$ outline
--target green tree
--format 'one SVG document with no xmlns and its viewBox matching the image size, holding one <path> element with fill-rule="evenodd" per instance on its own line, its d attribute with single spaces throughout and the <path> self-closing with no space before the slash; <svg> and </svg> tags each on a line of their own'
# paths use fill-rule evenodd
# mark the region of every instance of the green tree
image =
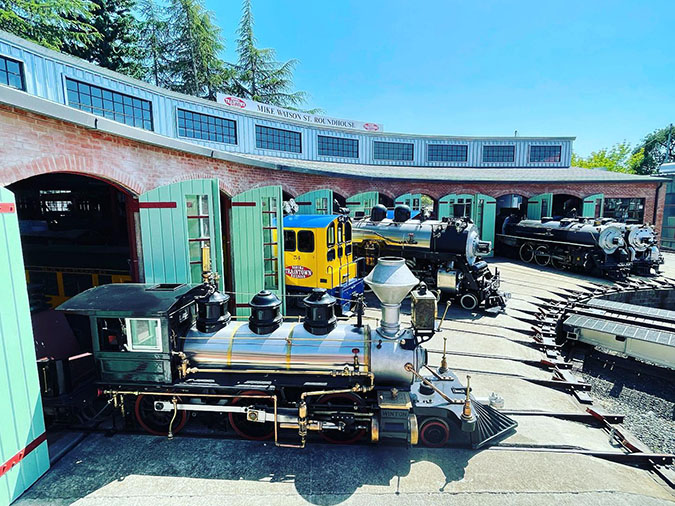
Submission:
<svg viewBox="0 0 675 506">
<path fill-rule="evenodd" d="M 157 86 L 168 86 L 170 82 L 168 65 L 169 61 L 168 56 L 170 42 L 169 31 L 169 24 L 166 18 L 164 9 L 153 0 L 141 0 L 139 7 L 141 16 L 139 37 L 145 69 L 145 74 L 144 78 Z"/>
<path fill-rule="evenodd" d="M 100 36 L 93 26 L 95 4 L 88 0 L 51 0 L 47 1 L 27 0 L 0 0 L 0 29 L 10 32 L 20 37 L 32 40 L 51 49 L 60 50 L 66 46 L 71 47 L 86 48 L 96 41 Z"/>
<path fill-rule="evenodd" d="M 236 95 L 265 103 L 292 108 L 303 104 L 307 97 L 306 93 L 301 91 L 292 91 L 293 85 L 293 72 L 298 60 L 292 59 L 283 63 L 277 62 L 275 50 L 269 48 L 261 49 L 256 47 L 256 40 L 253 29 L 254 22 L 252 11 L 251 0 L 243 0 L 242 16 L 237 33 L 239 37 L 237 43 L 238 62 L 234 66 L 235 71 L 232 85 L 229 90 Z"/>
<path fill-rule="evenodd" d="M 136 0 L 91 0 L 95 6 L 93 10 L 94 17 L 93 26 L 100 36 L 88 46 L 67 44 L 65 50 L 71 54 L 106 68 L 129 75 L 133 77 L 142 78 L 144 74 L 142 62 L 142 52 L 139 46 L 139 33 L 140 25 L 131 12 L 136 6 Z"/>
<path fill-rule="evenodd" d="M 661 164 L 667 159 L 672 162 L 675 161 L 675 129 L 671 126 L 656 130 L 645 137 L 640 145 L 634 149 L 637 153 L 640 149 L 645 154 L 635 170 L 639 174 L 651 174 L 657 172 Z"/>
<path fill-rule="evenodd" d="M 224 50 L 224 43 L 218 27 L 212 23 L 210 13 L 205 10 L 201 0 L 172 0 L 169 9 L 169 29 L 172 39 L 169 45 L 170 56 L 167 67 L 170 77 L 169 87 L 176 91 L 215 100 L 216 93 L 227 86 L 230 73 L 218 55 Z"/>
<path fill-rule="evenodd" d="M 603 168 L 610 171 L 628 173 L 635 173 L 637 169 L 642 162 L 644 157 L 644 150 L 639 149 L 633 150 L 630 144 L 624 141 L 609 148 L 605 148 L 598 151 L 593 152 L 588 156 L 584 158 L 574 153 L 572 155 L 571 165 L 576 167 L 593 168 Z"/>
</svg>

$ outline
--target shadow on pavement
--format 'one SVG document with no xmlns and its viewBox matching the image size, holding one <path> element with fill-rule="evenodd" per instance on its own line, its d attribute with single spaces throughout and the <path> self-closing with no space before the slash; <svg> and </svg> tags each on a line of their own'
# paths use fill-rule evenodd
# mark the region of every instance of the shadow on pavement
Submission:
<svg viewBox="0 0 675 506">
<path fill-rule="evenodd" d="M 349 498 L 363 485 L 385 487 L 388 494 L 399 494 L 401 479 L 407 477 L 416 463 L 431 462 L 443 472 L 445 482 L 422 472 L 415 474 L 415 481 L 406 485 L 432 492 L 443 491 L 447 485 L 463 479 L 468 461 L 477 451 L 449 448 L 435 449 L 361 445 L 357 446 L 344 446 L 317 444 L 302 450 L 278 448 L 274 445 L 246 441 L 177 437 L 173 440 L 151 436 L 122 434 L 111 437 L 93 434 L 63 458 L 20 499 L 18 504 L 42 502 L 73 502 L 83 498 L 92 499 L 99 495 L 108 499 L 115 495 L 121 499 L 130 496 L 143 496 L 149 500 L 178 495 L 203 496 L 206 502 L 220 488 L 226 496 L 236 494 L 240 487 L 247 494 L 261 496 L 276 494 L 279 489 L 270 488 L 270 483 L 292 483 L 300 496 L 312 504 L 325 505 L 336 504 Z M 195 478 L 216 481 L 208 483 L 208 493 L 204 488 L 204 482 L 193 482 Z"/>
</svg>

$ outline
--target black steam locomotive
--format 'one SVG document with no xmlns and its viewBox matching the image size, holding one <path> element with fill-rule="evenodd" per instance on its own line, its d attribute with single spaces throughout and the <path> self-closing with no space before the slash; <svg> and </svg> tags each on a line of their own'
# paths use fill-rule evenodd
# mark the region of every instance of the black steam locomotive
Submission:
<svg viewBox="0 0 675 506">
<path fill-rule="evenodd" d="M 372 267 L 380 256 L 391 255 L 403 257 L 412 271 L 429 286 L 436 287 L 442 292 L 458 299 L 463 308 L 473 310 L 482 305 L 487 309 L 505 307 L 507 295 L 500 291 L 500 274 L 496 269 L 493 274 L 480 255 L 490 254 L 492 244 L 488 241 L 481 241 L 478 229 L 469 218 L 447 218 L 442 221 L 418 219 L 412 221 L 410 208 L 404 205 L 396 206 L 392 220 L 387 218 L 387 208 L 381 204 L 372 208 L 370 217 L 355 221 L 353 225 L 353 243 L 357 256 L 365 257 L 365 268 Z"/>
<path fill-rule="evenodd" d="M 533 220 L 521 220 L 517 215 L 511 215 L 504 220 L 501 229 L 501 233 L 497 235 L 497 243 L 504 252 L 519 256 L 522 261 L 529 263 L 533 262 L 541 266 L 549 265 L 559 269 L 569 269 L 602 276 L 617 280 L 626 279 L 630 273 L 632 264 L 626 242 L 625 225 L 606 219 L 570 218 Z"/>
<path fill-rule="evenodd" d="M 427 365 L 427 353 L 421 345 L 433 335 L 436 327 L 436 296 L 422 285 L 412 292 L 412 326 L 404 328 L 399 323 L 400 303 L 419 282 L 400 258 L 382 258 L 365 280 L 382 303 L 382 317 L 378 329 L 362 323 L 363 304 L 357 304 L 355 323 L 338 322 L 335 316 L 335 299 L 323 289 L 315 289 L 305 300 L 305 321 L 283 321 L 280 300 L 268 291 L 259 292 L 250 302 L 251 316 L 245 321 L 234 321 L 227 310 L 229 297 L 217 291 L 212 277 L 205 275 L 204 285 L 157 285 L 125 284 L 97 286 L 70 299 L 58 308 L 71 319 L 87 319 L 99 387 L 126 416 L 132 411 L 139 425 L 151 433 L 173 436 L 186 424 L 188 413 L 225 417 L 232 429 L 244 438 L 259 440 L 273 439 L 278 446 L 303 447 L 312 432 L 331 442 L 390 441 L 431 446 L 459 445 L 481 447 L 516 427 L 516 422 L 472 397 L 468 383 L 464 387 L 457 376 L 444 367 L 432 368 Z"/>
</svg>

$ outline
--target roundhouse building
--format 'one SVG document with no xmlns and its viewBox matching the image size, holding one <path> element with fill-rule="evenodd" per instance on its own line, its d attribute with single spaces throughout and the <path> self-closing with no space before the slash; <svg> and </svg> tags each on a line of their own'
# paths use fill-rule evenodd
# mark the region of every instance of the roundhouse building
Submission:
<svg viewBox="0 0 675 506">
<path fill-rule="evenodd" d="M 200 247 L 209 246 L 225 287 L 244 294 L 265 287 L 282 292 L 284 278 L 274 237 L 280 236 L 283 202 L 294 199 L 301 213 L 332 213 L 334 202 L 349 207 L 354 215 L 365 213 L 376 203 L 406 203 L 415 209 L 427 206 L 435 216 L 466 215 L 477 221 L 484 239 L 493 240 L 500 215 L 516 211 L 531 217 L 560 215 L 575 209 L 582 215 L 622 217 L 661 224 L 664 196 L 661 179 L 570 167 L 573 137 L 474 137 L 415 135 L 384 132 L 382 125 L 314 116 L 225 96 L 213 102 L 165 90 L 0 32 L 1 183 L 15 195 L 29 280 L 47 286 L 51 303 L 57 303 L 92 284 L 131 279 L 162 282 L 198 281 L 201 268 Z M 72 255 L 74 244 L 90 254 Z"/>
</svg>

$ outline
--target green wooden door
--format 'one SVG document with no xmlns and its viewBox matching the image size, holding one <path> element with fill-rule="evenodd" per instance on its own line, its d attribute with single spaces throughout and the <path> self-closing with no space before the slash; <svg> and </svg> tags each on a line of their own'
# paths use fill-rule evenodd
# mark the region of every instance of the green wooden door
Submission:
<svg viewBox="0 0 675 506">
<path fill-rule="evenodd" d="M 16 207 L 13 194 L 5 188 L 0 188 L 0 239 L 4 243 L 0 249 L 0 278 L 2 285 L 0 292 L 0 411 L 2 418 L 0 425 L 0 504 L 8 504 L 14 500 L 36 481 L 49 467 L 49 455 L 47 446 L 33 335 L 24 269 Z"/>
<path fill-rule="evenodd" d="M 395 198 L 395 205 L 406 205 L 410 207 L 412 211 L 420 211 L 422 208 L 422 194 L 414 194 L 408 193 Z"/>
<path fill-rule="evenodd" d="M 143 270 L 146 283 L 200 283 L 202 270 L 202 248 L 209 247 L 211 259 L 211 269 L 220 275 L 219 287 L 224 287 L 223 250 L 222 229 L 219 188 L 217 179 L 199 179 L 176 183 L 154 189 L 140 196 L 139 205 Z"/>
<path fill-rule="evenodd" d="M 379 193 L 375 191 L 365 192 L 354 195 L 346 199 L 346 205 L 350 212 L 351 218 L 358 217 L 357 213 L 363 216 L 369 216 L 373 207 L 379 203 Z"/>
<path fill-rule="evenodd" d="M 234 293 L 237 315 L 250 315 L 248 303 L 255 294 L 262 290 L 269 290 L 284 300 L 285 283 L 283 243 L 283 227 L 282 186 L 267 186 L 246 191 L 232 198 L 231 217 L 231 253 Z"/>
<path fill-rule="evenodd" d="M 487 195 L 477 194 L 475 197 L 475 201 L 473 221 L 476 223 L 480 231 L 481 239 L 485 241 L 490 241 L 494 247 L 496 214 L 496 199 Z M 493 256 L 492 250 L 491 252 L 488 256 Z"/>
<path fill-rule="evenodd" d="M 545 217 L 551 216 L 552 212 L 552 207 L 553 193 L 545 193 L 528 198 L 527 219 L 539 220 Z"/>
<path fill-rule="evenodd" d="M 320 214 L 324 215 L 333 214 L 333 191 L 329 189 L 320 189 L 303 194 L 298 196 L 295 200 L 298 207 L 298 214 Z"/>
<path fill-rule="evenodd" d="M 441 219 L 447 217 L 468 217 L 473 219 L 474 213 L 474 195 L 468 194 L 449 194 L 439 199 L 439 211 L 438 218 Z"/>
<path fill-rule="evenodd" d="M 602 217 L 603 213 L 604 198 L 604 194 L 595 194 L 585 197 L 583 200 L 582 217 L 588 217 L 597 218 Z"/>
</svg>

